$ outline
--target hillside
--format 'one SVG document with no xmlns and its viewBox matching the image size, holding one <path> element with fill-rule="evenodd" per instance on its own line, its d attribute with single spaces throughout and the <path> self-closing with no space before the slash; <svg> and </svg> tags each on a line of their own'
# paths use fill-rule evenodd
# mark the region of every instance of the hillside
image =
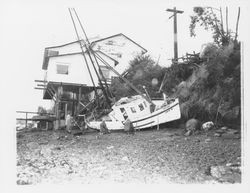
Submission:
<svg viewBox="0 0 250 193">
<path fill-rule="evenodd" d="M 182 119 L 187 120 L 191 118 L 195 118 L 201 121 L 214 121 L 219 123 L 217 124 L 232 124 L 240 126 L 240 121 L 241 117 L 240 113 L 241 109 L 241 88 L 240 75 L 241 71 L 240 60 L 240 44 L 232 45 L 234 44 L 229 44 L 228 46 L 222 47 L 212 51 L 214 53 L 209 53 L 210 50 L 209 45 L 207 50 L 208 54 L 206 56 L 202 56 L 205 61 L 196 66 L 193 63 L 183 64 L 180 70 L 194 66 L 191 75 L 187 78 L 183 77 L 183 80 L 179 80 L 178 84 L 172 86 L 174 92 L 170 93 L 172 96 L 179 97 L 181 104 Z M 213 58 L 209 56 L 213 54 Z M 176 74 L 178 74 L 177 70 Z"/>
</svg>

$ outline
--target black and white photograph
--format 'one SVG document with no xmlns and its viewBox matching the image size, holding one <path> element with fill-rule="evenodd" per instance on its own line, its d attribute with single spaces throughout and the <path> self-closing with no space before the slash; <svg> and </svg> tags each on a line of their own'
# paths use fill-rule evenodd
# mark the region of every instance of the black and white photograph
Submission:
<svg viewBox="0 0 250 193">
<path fill-rule="evenodd" d="M 1 110 L 7 117 L 10 110 L 12 117 L 8 120 L 1 116 L 4 131 L 1 135 L 1 157 L 5 160 L 1 166 L 3 180 L 8 175 L 15 190 L 29 187 L 64 186 L 113 185 L 179 185 L 206 185 L 211 187 L 222 186 L 232 190 L 243 191 L 242 185 L 246 185 L 247 163 L 247 119 L 246 112 L 247 58 L 246 53 L 249 29 L 248 12 L 249 7 L 247 1 L 201 1 L 133 0 L 124 1 L 120 0 L 44 1 L 1 1 L 0 25 L 1 51 L 3 56 L 1 86 L 2 104 L 8 111 Z M 6 184 L 3 192 L 8 192 L 10 187 Z M 113 191 L 111 186 L 108 191 Z"/>
</svg>

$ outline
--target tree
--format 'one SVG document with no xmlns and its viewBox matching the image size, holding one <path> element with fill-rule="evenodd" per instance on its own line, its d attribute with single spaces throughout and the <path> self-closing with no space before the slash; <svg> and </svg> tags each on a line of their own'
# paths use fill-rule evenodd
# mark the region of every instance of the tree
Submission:
<svg viewBox="0 0 250 193">
<path fill-rule="evenodd" d="M 133 59 L 130 63 L 130 67 L 127 71 L 125 77 L 127 79 L 138 89 L 142 92 L 145 92 L 143 86 L 145 86 L 148 92 L 151 97 L 158 97 L 159 94 L 157 92 L 159 88 L 161 80 L 163 79 L 164 73 L 161 66 L 155 64 L 155 61 L 148 55 L 139 55 Z M 117 79 L 116 79 L 112 82 L 111 86 L 111 90 L 114 94 L 117 100 L 118 99 L 127 96 L 131 96 L 136 94 L 133 89 L 129 87 L 126 83 L 124 83 Z"/>
<path fill-rule="evenodd" d="M 190 31 L 190 36 L 196 36 L 195 31 L 196 25 L 198 24 L 203 27 L 207 30 L 211 30 L 213 35 L 214 42 L 219 45 L 225 46 L 229 44 L 233 39 L 232 35 L 233 33 L 232 31 L 228 29 L 228 10 L 226 7 L 226 31 L 223 23 L 223 19 L 222 8 L 218 9 L 210 7 L 193 7 L 194 15 L 190 16 L 191 18 L 191 22 L 189 27 Z M 237 20 L 235 38 L 235 42 L 237 39 L 238 24 L 239 18 L 240 8 L 238 11 L 238 16 Z M 216 13 L 215 14 L 216 11 L 220 13 L 220 20 L 218 17 Z"/>
</svg>

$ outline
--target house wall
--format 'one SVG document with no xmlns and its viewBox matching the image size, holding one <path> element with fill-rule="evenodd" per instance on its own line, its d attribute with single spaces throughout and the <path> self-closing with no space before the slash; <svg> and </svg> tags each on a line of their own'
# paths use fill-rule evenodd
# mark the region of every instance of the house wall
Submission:
<svg viewBox="0 0 250 193">
<path fill-rule="evenodd" d="M 82 54 L 77 54 L 75 55 L 70 55 L 60 56 L 50 57 L 49 60 L 48 68 L 46 73 L 47 75 L 47 81 L 62 82 L 68 83 L 85 84 L 88 86 L 93 86 L 90 75 L 89 74 L 88 69 L 83 56 Z M 99 83 L 98 84 L 98 79 L 91 62 L 88 55 L 86 53 L 86 58 L 96 87 Z M 57 71 L 57 65 L 68 65 L 68 74 L 58 74 Z M 112 66 L 114 66 L 114 61 L 104 56 L 102 57 Z M 98 67 L 95 63 L 95 66 L 98 72 Z M 100 61 L 99 64 L 101 65 Z"/>
<path fill-rule="evenodd" d="M 47 81 L 63 82 L 68 83 L 85 84 L 88 86 L 93 86 L 90 76 L 88 72 L 87 66 L 84 61 L 84 59 L 82 55 L 78 54 L 79 55 L 71 55 L 55 57 L 51 57 L 49 60 L 49 63 L 47 71 Z M 67 75 L 63 74 L 57 74 L 57 65 L 68 65 L 68 73 Z M 93 76 L 94 81 L 97 85 L 97 77 L 95 74 L 92 66 L 90 66 L 91 72 Z"/>
</svg>

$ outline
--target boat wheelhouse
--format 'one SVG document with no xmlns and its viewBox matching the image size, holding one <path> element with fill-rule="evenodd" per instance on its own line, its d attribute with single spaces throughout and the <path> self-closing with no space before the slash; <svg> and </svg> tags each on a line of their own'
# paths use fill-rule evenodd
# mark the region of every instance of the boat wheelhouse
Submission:
<svg viewBox="0 0 250 193">
<path fill-rule="evenodd" d="M 124 128 L 123 123 L 128 119 L 131 121 L 135 129 L 141 129 L 155 126 L 159 126 L 161 124 L 175 120 L 179 119 L 181 117 L 179 103 L 178 99 L 157 100 L 153 100 L 151 104 L 145 98 L 140 95 L 135 96 L 122 98 L 118 101 L 112 106 L 112 110 L 107 116 L 103 116 L 100 120 L 90 120 L 86 122 L 89 127 L 95 129 L 100 129 L 101 120 L 105 120 L 108 129 L 113 130 L 119 130 Z M 154 107 L 152 103 L 156 105 Z"/>
</svg>

